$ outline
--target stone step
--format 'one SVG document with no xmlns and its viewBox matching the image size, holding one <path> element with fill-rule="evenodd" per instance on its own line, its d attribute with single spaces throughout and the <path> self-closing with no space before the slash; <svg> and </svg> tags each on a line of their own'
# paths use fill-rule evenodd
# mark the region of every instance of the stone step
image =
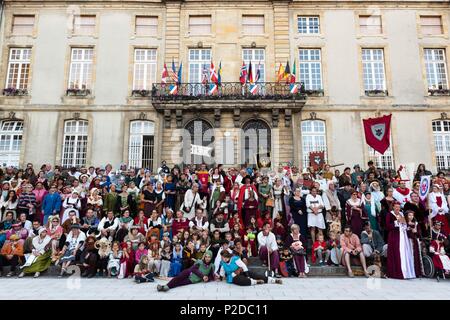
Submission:
<svg viewBox="0 0 450 320">
<path fill-rule="evenodd" d="M 309 272 L 306 276 L 319 277 L 338 277 L 347 276 L 347 272 L 345 267 L 341 266 L 322 266 L 324 267 L 318 266 L 309 266 Z M 249 270 L 250 270 L 258 274 L 264 274 L 268 267 L 249 265 Z M 364 275 L 362 267 L 358 266 L 352 266 L 352 269 L 355 276 L 362 276 Z"/>
</svg>

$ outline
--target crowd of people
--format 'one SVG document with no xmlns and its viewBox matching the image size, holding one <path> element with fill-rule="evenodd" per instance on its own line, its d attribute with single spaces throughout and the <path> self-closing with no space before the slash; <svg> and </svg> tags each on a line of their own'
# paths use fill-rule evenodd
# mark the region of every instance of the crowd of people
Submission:
<svg viewBox="0 0 450 320">
<path fill-rule="evenodd" d="M 359 264 L 368 278 L 367 260 L 380 262 L 385 268 L 386 278 L 407 279 L 422 277 L 421 238 L 429 238 L 429 250 L 436 268 L 448 274 L 450 270 L 450 260 L 448 256 L 450 181 L 442 171 L 433 176 L 423 164 L 419 165 L 412 180 L 403 180 L 394 171 L 378 169 L 370 160 L 366 171 L 357 166 L 345 168 L 342 174 L 326 165 L 319 170 L 309 167 L 302 170 L 289 165 L 265 171 L 245 165 L 237 169 L 220 165 L 209 168 L 204 164 L 169 168 L 164 161 L 157 171 L 129 168 L 124 164 L 115 169 L 109 164 L 102 168 L 86 167 L 65 169 L 44 164 L 37 171 L 30 162 L 24 170 L 10 167 L 0 170 L 1 193 L 0 198 L 1 217 L 0 228 L 0 267 L 11 266 L 6 277 L 32 275 L 37 278 L 53 264 L 60 267 L 60 278 L 67 274 L 71 265 L 80 266 L 83 278 L 102 277 L 132 278 L 137 282 L 153 282 L 155 277 L 170 280 L 166 285 L 158 285 L 158 291 L 166 291 L 181 285 L 205 281 L 222 280 L 239 285 L 253 285 L 263 283 L 281 283 L 281 277 L 306 277 L 311 266 L 345 266 L 349 277 L 353 277 L 352 265 Z M 432 175 L 432 189 L 425 199 L 419 196 L 420 180 L 423 175 Z M 247 267 L 252 259 L 260 259 L 270 272 L 261 276 Z"/>
</svg>

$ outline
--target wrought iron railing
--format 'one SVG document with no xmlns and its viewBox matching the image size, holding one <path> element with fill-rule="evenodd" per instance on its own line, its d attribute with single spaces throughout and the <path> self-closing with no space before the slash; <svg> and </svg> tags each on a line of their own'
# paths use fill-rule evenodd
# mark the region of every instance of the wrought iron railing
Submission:
<svg viewBox="0 0 450 320">
<path fill-rule="evenodd" d="M 295 89 L 292 84 L 286 83 L 277 83 L 271 82 L 257 83 L 258 88 L 254 88 L 249 84 L 242 85 L 240 82 L 228 82 L 220 84 L 217 88 L 213 88 L 210 84 L 194 83 L 185 83 L 179 84 L 175 89 L 174 84 L 154 84 L 152 88 L 151 96 L 153 100 L 217 100 L 304 100 L 306 95 L 300 83 L 295 83 Z"/>
</svg>

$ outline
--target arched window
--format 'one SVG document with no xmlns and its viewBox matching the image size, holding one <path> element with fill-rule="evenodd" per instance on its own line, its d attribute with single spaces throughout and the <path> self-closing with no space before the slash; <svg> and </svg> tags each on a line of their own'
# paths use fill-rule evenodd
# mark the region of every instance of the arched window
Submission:
<svg viewBox="0 0 450 320">
<path fill-rule="evenodd" d="M 23 121 L 6 120 L 1 122 L 0 135 L 0 165 L 8 166 L 12 166 L 19 167 L 21 144 L 22 146 L 23 125 Z"/>
<path fill-rule="evenodd" d="M 325 151 L 325 161 L 327 161 L 327 154 L 326 131 L 326 126 L 325 121 L 321 120 L 305 120 L 301 122 L 302 151 L 302 161 L 303 167 L 307 167 L 310 165 L 309 156 L 310 152 L 321 151 Z"/>
<path fill-rule="evenodd" d="M 183 147 L 182 154 L 184 164 L 200 164 L 204 162 L 207 164 L 213 164 L 214 162 L 214 131 L 212 126 L 207 121 L 200 119 L 190 121 L 186 124 L 183 136 Z M 213 148 L 209 152 L 207 148 Z M 195 150 L 192 146 L 196 146 Z M 196 148 L 199 146 L 204 148 Z"/>
<path fill-rule="evenodd" d="M 67 120 L 64 124 L 64 132 L 62 160 L 62 166 L 66 168 L 71 167 L 77 167 L 84 166 L 86 163 L 87 150 L 88 132 L 88 121 L 82 120 Z"/>
<path fill-rule="evenodd" d="M 436 165 L 438 170 L 450 169 L 450 120 L 436 120 L 432 122 L 433 133 L 434 137 L 435 147 Z"/>
<path fill-rule="evenodd" d="M 136 168 L 144 168 L 153 169 L 154 142 L 154 133 L 155 129 L 154 122 L 150 121 L 139 121 L 131 121 L 130 126 L 129 153 L 129 166 Z"/>
<path fill-rule="evenodd" d="M 271 130 L 267 123 L 261 120 L 250 120 L 245 123 L 242 128 L 243 134 L 241 138 L 241 156 L 242 162 L 249 164 L 256 164 L 256 155 L 259 154 L 262 156 L 270 155 L 271 147 Z"/>
</svg>

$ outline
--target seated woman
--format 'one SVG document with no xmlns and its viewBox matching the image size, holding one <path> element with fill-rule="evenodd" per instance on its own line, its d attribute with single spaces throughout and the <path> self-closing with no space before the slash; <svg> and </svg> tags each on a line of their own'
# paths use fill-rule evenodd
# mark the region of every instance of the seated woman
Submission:
<svg viewBox="0 0 450 320">
<path fill-rule="evenodd" d="M 51 244 L 52 252 L 52 260 L 53 262 L 57 260 L 61 257 L 61 251 L 65 243 L 66 236 L 62 227 L 60 224 L 60 219 L 58 215 L 50 216 L 48 218 L 47 234 L 52 238 Z"/>
<path fill-rule="evenodd" d="M 20 268 L 23 268 L 21 272 L 18 277 L 21 278 L 26 274 L 34 273 L 34 277 L 39 277 L 40 273 L 48 269 L 51 263 L 51 237 L 47 236 L 47 231 L 45 228 L 41 228 L 38 233 L 38 236 L 34 237 L 32 243 L 32 253 L 26 255 L 26 263 Z"/>
<path fill-rule="evenodd" d="M 170 244 L 165 244 L 162 248 L 161 254 L 161 258 L 160 262 L 161 262 L 160 270 L 159 274 L 160 278 L 164 278 L 168 277 L 170 271 L 171 259 L 172 257 L 171 248 Z"/>
<path fill-rule="evenodd" d="M 248 268 L 242 260 L 238 256 L 234 256 L 227 251 L 228 250 L 223 250 L 221 254 L 220 271 L 220 278 L 225 279 L 227 283 L 232 283 L 241 286 L 249 286 L 259 284 L 267 283 L 271 283 L 282 284 L 282 280 L 264 276 L 262 276 L 251 271 L 250 272 Z"/>
<path fill-rule="evenodd" d="M 182 267 L 182 255 L 183 249 L 180 243 L 179 242 L 175 243 L 175 244 L 173 248 L 172 257 L 169 274 L 169 277 L 174 277 L 178 275 L 181 271 Z"/>
<path fill-rule="evenodd" d="M 148 226 L 147 224 L 148 229 L 147 234 L 147 238 L 154 234 L 156 235 L 157 239 L 160 239 L 160 232 L 162 228 L 162 223 L 161 219 L 158 215 L 158 212 L 155 210 L 153 210 L 151 216 L 148 220 Z"/>
<path fill-rule="evenodd" d="M 0 246 L 1 248 L 6 240 L 6 235 L 9 229 L 10 230 L 11 229 L 14 221 L 13 218 L 13 212 L 11 211 L 7 211 L 4 216 L 4 219 L 1 223 L 0 221 Z"/>
<path fill-rule="evenodd" d="M 134 222 L 132 218 L 131 216 L 130 218 L 130 212 L 128 209 L 123 212 L 122 217 L 119 218 L 119 227 L 117 230 L 116 236 L 116 240 L 120 243 L 124 241 L 124 239 L 128 234 Z"/>
<path fill-rule="evenodd" d="M 62 250 L 62 256 L 60 260 L 61 264 L 61 272 L 59 277 L 62 277 L 67 271 L 67 269 L 72 262 L 79 261 L 80 256 L 83 250 L 86 237 L 84 233 L 80 231 L 81 226 L 78 224 L 73 224 L 69 233 L 67 237 L 66 242 Z"/>
<path fill-rule="evenodd" d="M 293 256 L 294 265 L 300 278 L 306 278 L 306 274 L 309 270 L 308 266 L 306 262 L 306 239 L 300 232 L 300 226 L 294 223 L 291 227 L 291 232 L 286 239 L 285 246 L 289 248 Z"/>
<path fill-rule="evenodd" d="M 191 267 L 194 264 L 195 260 L 195 248 L 194 244 L 192 240 L 189 240 L 184 248 L 182 256 L 183 258 L 183 269 L 187 269 Z"/>
<path fill-rule="evenodd" d="M 149 270 L 148 266 L 149 260 L 147 255 L 142 255 L 138 264 L 135 266 L 134 271 L 134 278 L 137 283 L 150 282 L 154 282 L 154 274 Z"/>
<path fill-rule="evenodd" d="M 157 240 L 150 242 L 149 247 L 148 253 L 149 261 L 149 270 L 154 273 L 158 274 L 160 269 L 160 250 L 161 252 L 160 246 L 160 242 Z"/>
<path fill-rule="evenodd" d="M 433 254 L 432 260 L 434 265 L 437 270 L 440 270 L 445 273 L 446 276 L 450 275 L 450 259 L 446 253 L 444 246 L 444 241 L 446 238 L 445 236 L 441 234 L 436 239 L 431 242 L 430 247 L 430 253 Z"/>
<path fill-rule="evenodd" d="M 120 245 L 117 241 L 113 241 L 112 248 L 110 253 L 109 254 L 107 269 L 109 278 L 110 277 L 117 277 L 119 273 L 120 267 L 120 261 L 122 257 L 123 253 L 120 249 Z"/>
<path fill-rule="evenodd" d="M 156 290 L 166 292 L 173 288 L 181 286 L 186 285 L 202 282 L 206 282 L 214 280 L 214 264 L 210 261 L 212 261 L 212 252 L 208 250 L 206 252 L 201 260 L 197 260 L 190 268 L 186 269 L 177 276 L 170 281 L 167 285 L 158 285 Z"/>
<path fill-rule="evenodd" d="M 144 242 L 146 241 L 145 236 L 141 233 L 139 232 L 140 228 L 139 226 L 133 225 L 130 230 L 127 236 L 125 236 L 124 241 L 125 242 L 126 242 L 130 241 L 132 245 L 132 249 L 135 250 L 137 250 L 138 249 L 139 243 Z"/>
<path fill-rule="evenodd" d="M 11 277 L 15 274 L 16 268 L 21 262 L 23 258 L 24 254 L 23 249 L 23 244 L 19 240 L 21 239 L 15 234 L 10 237 L 9 241 L 6 242 L 1 249 L 0 256 L 0 277 L 1 275 L 3 266 L 10 265 L 11 267 L 10 271 L 7 275 L 7 277 Z"/>
<path fill-rule="evenodd" d="M 81 276 L 91 278 L 96 275 L 97 267 L 99 257 L 98 254 L 98 250 L 95 246 L 96 240 L 95 236 L 91 235 L 86 238 L 85 248 L 82 253 L 80 257 L 81 268 L 83 272 Z"/>
<path fill-rule="evenodd" d="M 119 279 L 126 278 L 127 278 L 133 274 L 133 271 L 135 263 L 135 254 L 133 248 L 132 250 L 132 245 L 131 241 L 128 241 L 121 244 L 123 255 L 121 259 L 121 266 L 120 270 Z"/>
</svg>

